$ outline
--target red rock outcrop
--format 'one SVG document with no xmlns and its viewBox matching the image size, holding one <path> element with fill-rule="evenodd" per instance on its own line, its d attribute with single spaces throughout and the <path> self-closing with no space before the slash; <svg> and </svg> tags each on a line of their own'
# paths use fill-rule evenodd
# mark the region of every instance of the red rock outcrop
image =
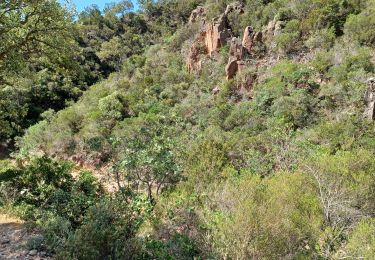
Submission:
<svg viewBox="0 0 375 260">
<path fill-rule="evenodd" d="M 245 28 L 244 34 L 242 42 L 243 47 L 250 53 L 252 49 L 256 42 L 262 41 L 262 33 L 260 32 L 255 32 L 251 26 L 249 26 Z"/>
<path fill-rule="evenodd" d="M 208 52 L 210 56 L 220 48 L 226 44 L 228 40 L 231 36 L 231 32 L 226 15 L 221 15 L 221 16 L 213 20 L 211 23 L 207 24 L 206 29 L 206 38 L 205 42 Z"/>
<path fill-rule="evenodd" d="M 241 72 L 245 66 L 245 62 L 243 60 L 245 56 L 246 52 L 250 54 L 254 45 L 258 42 L 262 41 L 262 32 L 255 32 L 251 26 L 245 28 L 242 44 L 239 39 L 235 38 L 232 39 L 230 48 L 229 53 L 229 58 L 228 63 L 226 67 L 226 75 L 228 80 L 233 78 L 239 70 Z"/>
<path fill-rule="evenodd" d="M 225 68 L 227 80 L 229 80 L 233 78 L 236 74 L 238 70 L 238 60 L 236 58 L 232 57 L 231 57 L 228 62 Z"/>
<path fill-rule="evenodd" d="M 237 73 L 241 66 L 241 70 L 243 68 L 244 64 L 242 60 L 243 60 L 245 52 L 245 50 L 240 41 L 238 38 L 232 38 L 229 53 L 229 59 L 225 69 L 226 71 L 226 75 L 228 80 L 232 79 Z"/>
<path fill-rule="evenodd" d="M 207 50 L 205 48 L 206 31 L 201 31 L 196 37 L 190 49 L 187 59 L 187 69 L 189 73 L 195 72 L 196 71 L 200 71 L 202 66 L 202 62 L 201 55 L 207 54 Z"/>
<path fill-rule="evenodd" d="M 224 15 L 227 15 L 231 13 L 232 12 L 237 12 L 238 14 L 242 14 L 244 11 L 244 5 L 243 1 L 236 1 L 238 2 L 234 2 L 228 5 L 227 5 L 226 9 L 224 13 Z"/>
<path fill-rule="evenodd" d="M 211 56 L 221 48 L 227 44 L 228 40 L 232 37 L 232 33 L 230 27 L 227 16 L 232 12 L 242 13 L 244 6 L 242 2 L 235 2 L 229 5 L 228 5 L 224 13 L 210 22 L 205 24 L 204 28 L 196 37 L 190 49 L 187 59 L 187 68 L 189 72 L 200 71 L 202 64 L 202 54 L 207 54 Z M 197 7 L 191 14 L 189 19 L 189 23 L 193 23 L 205 16 L 205 11 L 203 7 Z M 204 47 L 202 51 L 202 42 Z"/>
<path fill-rule="evenodd" d="M 204 18 L 206 14 L 204 7 L 200 6 L 197 7 L 197 8 L 193 10 L 189 18 L 188 23 L 191 24 L 196 22 Z"/>
<path fill-rule="evenodd" d="M 281 31 L 282 27 L 282 22 L 275 19 L 273 19 L 273 20 L 269 22 L 266 28 L 263 32 L 263 37 L 264 35 L 265 40 L 269 42 L 273 40 L 274 36 L 278 35 Z"/>
</svg>

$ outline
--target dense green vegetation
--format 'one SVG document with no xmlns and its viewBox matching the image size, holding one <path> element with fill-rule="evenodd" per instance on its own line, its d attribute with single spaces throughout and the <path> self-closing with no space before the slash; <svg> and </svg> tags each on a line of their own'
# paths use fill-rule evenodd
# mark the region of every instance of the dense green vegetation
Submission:
<svg viewBox="0 0 375 260">
<path fill-rule="evenodd" d="M 61 259 L 372 259 L 375 253 L 375 123 L 364 116 L 369 79 L 375 75 L 375 0 L 245 0 L 243 13 L 231 13 L 228 18 L 233 34 L 241 38 L 244 28 L 250 25 L 259 32 L 275 19 L 283 26 L 271 41 L 257 45 L 247 59 L 247 67 L 232 80 L 225 80 L 225 65 L 228 58 L 228 46 L 223 46 L 218 53 L 204 62 L 200 73 L 187 73 L 186 53 L 199 29 L 198 23 L 187 23 L 190 14 L 199 4 L 207 9 L 207 21 L 223 13 L 230 0 L 175 0 L 139 1 L 140 9 L 134 12 L 129 1 L 107 5 L 103 12 L 93 5 L 74 18 L 71 10 L 55 1 L 39 1 L 17 0 L 0 3 L 0 153 L 13 154 L 0 162 L 0 204 L 4 212 L 17 215 L 41 230 L 43 237 L 38 241 L 30 241 L 30 247 L 48 251 Z M 256 77 L 250 95 L 240 91 L 241 81 Z"/>
</svg>

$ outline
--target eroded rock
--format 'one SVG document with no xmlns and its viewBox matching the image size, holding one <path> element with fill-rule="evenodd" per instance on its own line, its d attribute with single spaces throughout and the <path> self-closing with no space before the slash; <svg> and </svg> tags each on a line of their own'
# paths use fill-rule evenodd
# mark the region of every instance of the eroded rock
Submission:
<svg viewBox="0 0 375 260">
<path fill-rule="evenodd" d="M 193 10 L 189 18 L 188 23 L 191 24 L 196 22 L 205 18 L 206 13 L 204 8 L 205 7 L 199 6 L 197 8 Z"/>
<path fill-rule="evenodd" d="M 31 256 L 36 256 L 38 252 L 37 250 L 33 249 L 34 250 L 30 250 L 28 254 Z"/>
<path fill-rule="evenodd" d="M 273 19 L 273 20 L 269 22 L 266 28 L 263 32 L 263 33 L 265 40 L 269 41 L 269 42 L 273 40 L 273 38 L 279 34 L 280 34 L 282 27 L 283 24 L 282 21 L 279 21 L 275 19 Z"/>
<path fill-rule="evenodd" d="M 237 60 L 242 60 L 244 56 L 244 48 L 241 43 L 239 39 L 234 37 L 235 38 L 232 38 L 229 51 L 229 56 L 237 58 Z"/>
<path fill-rule="evenodd" d="M 232 33 L 228 19 L 228 15 L 233 12 L 243 13 L 244 5 L 242 1 L 240 2 L 235 2 L 228 5 L 224 13 L 214 19 L 210 22 L 205 24 L 205 25 L 201 32 L 197 35 L 190 48 L 189 53 L 187 57 L 187 68 L 189 72 L 196 72 L 201 70 L 202 64 L 202 54 L 208 54 L 210 57 L 222 47 L 226 45 L 231 37 L 232 37 Z M 197 7 L 192 13 L 189 19 L 189 23 L 193 23 L 205 15 L 205 11 L 203 7 Z M 205 45 L 202 49 L 202 42 Z"/>
<path fill-rule="evenodd" d="M 242 42 L 243 47 L 250 53 L 254 45 L 258 42 L 262 41 L 262 33 L 260 32 L 255 32 L 251 26 L 249 26 L 245 28 L 244 34 Z"/>
<path fill-rule="evenodd" d="M 187 69 L 189 73 L 195 72 L 196 71 L 200 71 L 202 66 L 202 62 L 201 55 L 203 55 L 207 53 L 205 46 L 206 32 L 204 31 L 198 34 L 195 39 L 190 49 L 187 59 Z"/>
<path fill-rule="evenodd" d="M 236 74 L 238 70 L 238 60 L 232 57 L 231 57 L 228 62 L 225 68 L 226 72 L 227 81 L 228 80 L 233 79 Z"/>
<path fill-rule="evenodd" d="M 216 87 L 212 90 L 212 94 L 216 95 L 217 94 L 221 91 L 220 90 L 219 86 L 214 86 Z"/>
<path fill-rule="evenodd" d="M 228 5 L 227 5 L 226 9 L 224 13 L 225 16 L 226 14 L 226 16 L 233 12 L 238 12 L 236 13 L 242 14 L 244 11 L 244 3 L 241 1 L 236 1 L 238 2 L 234 2 Z"/>
<path fill-rule="evenodd" d="M 243 61 L 245 54 L 245 49 L 238 38 L 232 38 L 229 53 L 229 58 L 228 62 L 226 66 L 226 75 L 228 80 L 232 79 L 237 73 L 238 71 L 242 70 L 245 66 L 245 62 Z"/>
<path fill-rule="evenodd" d="M 228 80 L 232 79 L 237 73 L 238 72 L 240 65 L 242 68 L 245 64 L 241 61 L 244 57 L 244 50 L 245 50 L 240 41 L 238 38 L 232 38 L 229 53 L 229 59 L 225 69 L 226 71 L 226 76 Z"/>
<path fill-rule="evenodd" d="M 219 50 L 222 46 L 226 45 L 226 44 L 228 40 L 231 36 L 231 32 L 229 24 L 226 15 L 221 15 L 206 26 L 206 38 L 205 42 L 208 52 L 210 56 L 215 52 Z"/>
</svg>

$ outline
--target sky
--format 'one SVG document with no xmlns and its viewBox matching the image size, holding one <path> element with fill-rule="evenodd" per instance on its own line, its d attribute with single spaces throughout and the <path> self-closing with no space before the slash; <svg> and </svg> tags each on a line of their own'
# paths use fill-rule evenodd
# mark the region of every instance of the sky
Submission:
<svg viewBox="0 0 375 260">
<path fill-rule="evenodd" d="M 82 11 L 86 7 L 94 4 L 95 5 L 96 5 L 102 10 L 104 7 L 106 3 L 114 2 L 118 2 L 120 0 L 70 0 L 71 2 L 75 4 L 76 7 L 78 12 Z M 134 7 L 136 3 L 136 0 L 134 0 L 133 3 Z"/>
</svg>

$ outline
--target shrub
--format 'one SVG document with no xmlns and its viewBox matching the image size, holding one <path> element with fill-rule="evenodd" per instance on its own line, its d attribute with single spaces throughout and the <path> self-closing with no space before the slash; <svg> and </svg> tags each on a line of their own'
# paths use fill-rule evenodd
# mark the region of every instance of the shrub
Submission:
<svg viewBox="0 0 375 260">
<path fill-rule="evenodd" d="M 314 252 L 314 245 L 317 240 L 322 222 L 320 207 L 309 178 L 300 174 L 280 173 L 275 176 L 263 180 L 250 174 L 245 174 L 239 178 L 231 179 L 216 190 L 210 193 L 210 204 L 206 206 L 213 209 L 206 215 L 209 227 L 209 238 L 215 250 L 220 258 L 246 259 L 259 258 L 271 259 L 288 257 L 297 258 L 310 258 Z"/>
<path fill-rule="evenodd" d="M 328 50 L 333 46 L 335 39 L 335 32 L 333 27 L 329 28 L 325 28 L 314 32 L 310 37 L 305 43 L 305 45 L 311 49 L 315 49 Z"/>
<path fill-rule="evenodd" d="M 326 223 L 335 228 L 342 227 L 347 227 L 361 216 L 365 216 L 374 210 L 374 206 L 373 202 L 374 198 L 375 176 L 374 172 L 375 164 L 372 158 L 372 153 L 366 150 L 360 148 L 352 151 L 338 152 L 334 155 L 330 155 L 325 151 L 320 151 L 313 155 L 304 163 L 303 170 L 314 178 L 321 203 Z"/>
<path fill-rule="evenodd" d="M 228 145 L 224 134 L 220 129 L 214 128 L 208 128 L 205 132 L 190 148 L 187 152 L 187 158 L 184 167 L 186 170 L 185 174 L 188 176 L 188 181 L 193 189 L 198 191 L 207 186 L 212 182 L 221 180 L 223 178 L 222 171 L 228 163 Z"/>
<path fill-rule="evenodd" d="M 121 120 L 126 114 L 126 105 L 123 97 L 116 91 L 111 94 L 107 96 L 100 99 L 98 103 L 98 107 L 102 115 L 103 120 L 110 123 L 111 126 L 116 120 Z"/>
<path fill-rule="evenodd" d="M 150 205 L 146 199 L 140 197 L 133 200 L 121 193 L 117 193 L 115 198 L 102 198 L 99 203 L 91 207 L 88 211 L 81 226 L 69 237 L 64 246 L 57 253 L 57 259 L 102 259 L 106 258 L 113 259 L 132 259 L 131 255 L 137 255 L 137 245 L 135 235 L 138 229 L 150 211 Z"/>
<path fill-rule="evenodd" d="M 332 53 L 330 52 L 325 51 L 321 51 L 317 53 L 314 58 L 311 62 L 311 64 L 321 75 L 322 76 L 326 73 L 328 72 L 329 68 L 333 65 L 332 62 Z"/>
<path fill-rule="evenodd" d="M 299 22 L 298 20 L 290 20 L 285 26 L 282 30 L 280 34 L 275 37 L 275 41 L 279 51 L 286 53 L 289 53 L 297 49 L 297 44 L 300 37 Z"/>
<path fill-rule="evenodd" d="M 104 192 L 89 171 L 81 173 L 76 181 L 71 174 L 72 166 L 69 162 L 60 162 L 54 161 L 46 157 L 34 158 L 28 165 L 17 168 L 12 168 L 7 171 L 7 177 L 0 180 L 5 187 L 10 187 L 16 191 L 12 199 L 8 199 L 3 203 L 11 203 L 15 209 L 24 219 L 36 221 L 41 218 L 47 213 L 63 217 L 70 221 L 74 227 L 82 221 L 82 216 L 87 208 L 94 204 L 98 196 Z M 66 207 L 60 207 L 63 203 Z M 4 200 L 5 196 L 1 198 Z"/>
<path fill-rule="evenodd" d="M 314 115 L 314 113 L 312 109 L 317 101 L 314 99 L 313 92 L 316 87 L 314 83 L 310 81 L 309 77 L 312 75 L 312 70 L 305 66 L 288 62 L 281 62 L 273 67 L 271 71 L 263 83 L 257 85 L 254 91 L 255 95 L 255 104 L 261 114 L 266 115 L 272 114 L 283 121 L 285 123 L 294 125 L 296 127 L 301 127 L 305 126 L 310 122 Z"/>
<path fill-rule="evenodd" d="M 314 117 L 314 113 L 313 108 L 317 102 L 305 89 L 300 89 L 295 91 L 288 96 L 284 96 L 277 99 L 272 106 L 271 110 L 276 118 L 280 119 L 284 123 L 288 124 L 289 123 L 293 124 L 295 127 L 302 128 L 307 126 L 312 123 L 312 118 Z"/>
<path fill-rule="evenodd" d="M 375 19 L 373 14 L 375 10 L 375 6 L 369 2 L 370 6 L 357 15 L 351 14 L 348 18 L 345 24 L 344 30 L 345 34 L 348 38 L 348 39 L 355 40 L 362 44 L 369 46 L 373 46 L 375 43 Z"/>
<path fill-rule="evenodd" d="M 355 258 L 371 259 L 375 254 L 375 221 L 372 217 L 371 219 L 367 219 L 360 221 L 353 231 L 349 234 L 349 238 L 347 243 L 337 254 L 338 258 L 348 257 Z"/>
</svg>

